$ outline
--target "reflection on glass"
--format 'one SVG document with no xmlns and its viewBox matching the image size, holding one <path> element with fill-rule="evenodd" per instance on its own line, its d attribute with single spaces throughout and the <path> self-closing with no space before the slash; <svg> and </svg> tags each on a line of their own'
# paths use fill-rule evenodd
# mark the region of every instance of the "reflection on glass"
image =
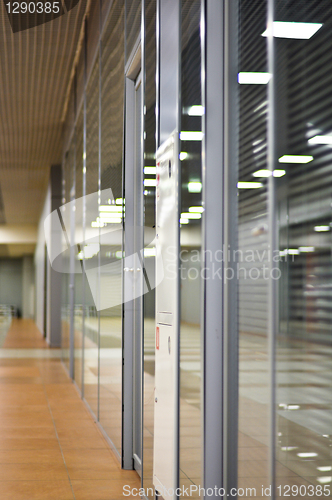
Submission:
<svg viewBox="0 0 332 500">
<path fill-rule="evenodd" d="M 268 276 L 264 270 L 270 263 L 268 240 L 267 197 L 267 183 L 269 179 L 267 160 L 267 139 L 268 83 L 270 79 L 267 66 L 266 38 L 260 36 L 266 30 L 266 0 L 253 2 L 249 0 L 241 0 L 239 12 L 239 74 L 260 74 L 267 75 L 265 82 L 243 81 L 238 83 L 239 109 L 239 161 L 238 194 L 238 253 L 230 258 L 237 261 L 239 344 L 239 403 L 238 476 L 238 486 L 242 488 L 256 488 L 256 496 L 261 496 L 261 486 L 268 487 L 268 421 L 269 383 L 267 334 L 268 328 L 267 316 Z"/>
<path fill-rule="evenodd" d="M 151 493 L 153 486 L 153 442 L 154 420 L 155 350 L 155 290 L 153 289 L 143 296 L 144 324 L 144 347 L 143 416 L 143 486 L 146 492 Z M 155 115 L 156 97 L 155 77 L 156 49 L 156 0 L 147 0 L 145 4 L 146 43 L 145 90 L 145 128 L 144 155 L 145 159 L 144 180 L 149 179 L 155 180 L 156 172 L 155 155 L 156 145 L 155 141 L 156 121 Z M 145 187 L 144 196 L 144 228 L 155 228 L 155 187 Z M 144 264 L 148 276 L 154 276 L 155 270 L 154 246 L 150 249 L 144 248 Z M 153 498 L 152 494 L 149 498 Z"/>
<path fill-rule="evenodd" d="M 101 110 L 101 191 L 111 188 L 114 197 L 122 207 L 123 118 L 124 60 L 124 2 L 116 0 L 112 5 L 108 22 L 103 33 L 101 63 L 102 67 Z M 122 390 L 122 308 L 121 300 L 116 306 L 107 308 L 100 311 L 100 384 L 99 417 L 102 426 L 112 441 L 117 451 L 121 455 Z M 100 234 L 100 297 L 107 296 L 111 293 L 121 297 L 122 290 L 121 277 L 122 240 L 121 231 L 115 231 L 116 235 L 111 239 L 106 235 Z M 112 263 L 117 270 L 110 276 L 103 267 Z M 102 205 L 106 205 L 108 200 L 101 200 Z M 123 228 L 120 221 L 119 229 Z"/>
<path fill-rule="evenodd" d="M 82 204 L 78 204 L 79 209 L 75 211 L 75 242 L 77 249 L 75 247 L 75 269 L 74 284 L 75 288 L 74 311 L 74 378 L 76 383 L 80 390 L 82 390 L 82 360 L 83 330 L 84 301 L 83 292 L 83 276 L 81 262 L 79 259 L 78 254 L 81 250 L 82 237 L 83 233 L 83 219 Z M 82 197 L 83 189 L 83 111 L 81 111 L 78 118 L 75 131 L 75 137 L 76 141 L 75 152 L 76 159 L 75 164 L 75 196 L 76 200 Z"/>
<path fill-rule="evenodd" d="M 99 248 L 100 250 L 99 237 L 99 227 L 93 227 L 92 221 L 96 221 L 99 214 L 98 205 L 98 196 L 88 197 L 93 193 L 97 194 L 99 186 L 99 129 L 98 125 L 99 121 L 99 60 L 97 59 L 88 83 L 86 94 L 86 111 L 87 133 L 86 156 L 86 186 L 85 219 L 84 247 L 83 251 L 84 267 L 87 270 L 93 269 L 98 275 Z M 99 314 L 97 313 L 95 301 L 96 291 L 93 289 L 99 287 L 98 279 L 93 281 L 86 280 L 84 301 L 86 314 L 84 324 L 84 396 L 96 418 L 98 414 L 98 355 L 99 333 Z"/>
<path fill-rule="evenodd" d="M 182 74 L 181 93 L 182 97 L 181 150 L 180 154 L 181 166 L 181 216 L 180 242 L 181 248 L 180 271 L 180 301 L 181 305 L 180 322 L 180 487 L 189 487 L 193 484 L 202 485 L 201 470 L 202 472 L 201 397 L 201 336 L 200 332 L 201 312 L 201 237 L 202 199 L 201 144 L 202 137 L 201 126 L 201 116 L 204 111 L 201 105 L 201 57 L 200 28 L 201 2 L 197 0 L 181 0 L 182 12 L 181 16 L 182 30 L 181 48 L 182 58 Z M 192 498 L 199 498 L 198 493 L 193 493 Z"/>
<path fill-rule="evenodd" d="M 331 160 L 331 140 L 332 122 L 330 109 L 332 102 L 331 90 L 332 78 L 330 57 L 326 57 L 332 47 L 331 34 L 332 4 L 321 0 L 307 3 L 276 0 L 275 20 L 285 23 L 298 22 L 311 35 L 298 39 L 275 39 L 277 115 L 276 158 L 288 158 L 283 167 L 286 172 L 278 187 L 279 245 L 281 256 L 280 268 L 282 272 L 279 297 L 279 331 L 277 346 L 277 497 L 285 497 L 285 484 L 290 485 L 298 497 L 311 497 L 328 496 L 332 488 L 331 433 L 332 428 L 330 387 L 331 353 L 331 184 L 332 177 Z M 294 158 L 311 158 L 308 162 L 290 161 Z M 319 29 L 313 31 L 312 26 L 320 24 Z"/>
</svg>

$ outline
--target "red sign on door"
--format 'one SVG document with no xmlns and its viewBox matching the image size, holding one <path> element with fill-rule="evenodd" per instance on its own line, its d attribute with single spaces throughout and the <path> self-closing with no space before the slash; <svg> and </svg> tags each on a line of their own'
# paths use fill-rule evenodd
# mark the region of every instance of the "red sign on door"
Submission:
<svg viewBox="0 0 332 500">
<path fill-rule="evenodd" d="M 159 343 L 160 337 L 159 332 L 159 328 L 157 325 L 156 330 L 156 349 L 159 350 Z"/>
</svg>

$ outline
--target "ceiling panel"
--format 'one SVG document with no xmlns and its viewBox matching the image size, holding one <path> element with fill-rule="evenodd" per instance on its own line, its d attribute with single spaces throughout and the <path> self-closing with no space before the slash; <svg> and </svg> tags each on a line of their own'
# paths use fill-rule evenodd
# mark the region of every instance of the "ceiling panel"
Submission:
<svg viewBox="0 0 332 500">
<path fill-rule="evenodd" d="M 4 3 L 0 3 L 0 182 L 3 204 L 2 209 L 0 196 L 0 223 L 17 224 L 37 224 L 41 213 L 47 187 L 50 165 L 61 162 L 62 117 L 65 100 L 87 1 L 81 0 L 76 7 L 66 14 L 50 22 L 22 32 L 13 33 L 5 10 Z"/>
</svg>

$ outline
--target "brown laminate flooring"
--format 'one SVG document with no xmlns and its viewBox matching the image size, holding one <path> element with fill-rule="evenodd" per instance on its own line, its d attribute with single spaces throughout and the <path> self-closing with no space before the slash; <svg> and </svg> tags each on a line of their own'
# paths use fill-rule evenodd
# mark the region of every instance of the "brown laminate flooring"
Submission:
<svg viewBox="0 0 332 500">
<path fill-rule="evenodd" d="M 0 500 L 118 500 L 126 498 L 141 498 L 137 496 L 123 496 L 123 486 L 128 484 L 132 488 L 140 488 L 140 481 L 135 471 L 122 471 L 119 463 L 67 374 L 60 359 L 35 358 L 33 349 L 48 349 L 47 345 L 32 320 L 14 319 L 7 335 L 0 359 Z M 27 349 L 23 357 L 15 357 L 15 349 Z"/>
</svg>

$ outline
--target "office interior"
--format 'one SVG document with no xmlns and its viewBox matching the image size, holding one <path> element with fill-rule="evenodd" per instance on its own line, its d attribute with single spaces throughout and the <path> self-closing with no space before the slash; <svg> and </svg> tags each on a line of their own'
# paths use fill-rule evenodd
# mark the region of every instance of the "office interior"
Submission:
<svg viewBox="0 0 332 500">
<path fill-rule="evenodd" d="M 0 304 L 2 353 L 13 321 L 32 320 L 52 352 L 60 352 L 61 364 L 123 471 L 133 470 L 146 499 L 159 494 L 166 500 L 185 496 L 188 487 L 192 498 L 222 498 L 221 490 L 241 498 L 332 496 L 330 364 L 331 346 L 331 242 L 332 124 L 330 103 L 332 83 L 330 53 L 332 21 L 332 4 L 323 0 L 80 0 L 60 18 L 14 33 L 2 4 L 1 116 L 0 127 Z M 158 368 L 159 330 L 172 327 L 172 367 L 172 378 L 163 377 L 163 360 Z M 163 200 L 160 159 L 171 143 L 173 149 L 169 177 L 176 176 L 169 200 Z M 165 233 L 174 239 L 163 268 L 164 281 L 158 279 L 158 243 Z M 174 206 L 176 218 L 165 225 L 157 212 L 164 202 Z M 170 395 L 171 405 L 162 419 L 156 418 L 164 392 Z M 116 497 L 110 492 L 97 493 L 93 500 Z M 169 289 L 170 311 L 161 308 Z"/>
</svg>

